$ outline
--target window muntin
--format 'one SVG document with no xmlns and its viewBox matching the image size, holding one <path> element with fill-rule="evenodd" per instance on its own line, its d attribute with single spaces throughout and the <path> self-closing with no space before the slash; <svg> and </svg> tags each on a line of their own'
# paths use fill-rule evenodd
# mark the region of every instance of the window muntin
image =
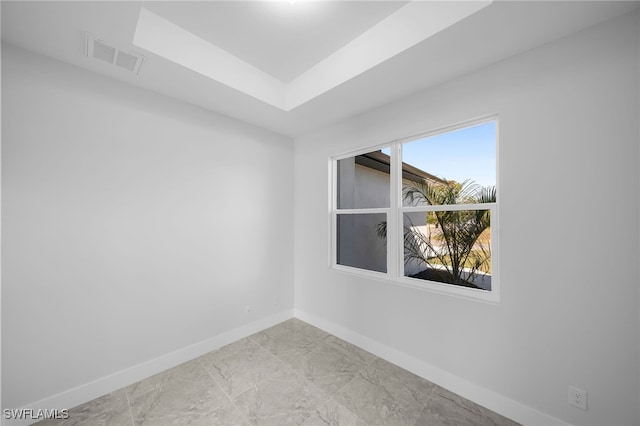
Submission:
<svg viewBox="0 0 640 426">
<path fill-rule="evenodd" d="M 499 289 L 497 277 L 497 194 L 496 179 L 497 119 L 493 117 L 396 142 L 382 149 L 342 156 L 333 159 L 334 180 L 332 265 L 336 268 L 364 274 L 374 271 L 381 273 L 383 278 L 406 285 L 490 301 L 499 301 Z M 345 195 L 344 184 L 341 189 L 338 180 L 345 181 L 338 173 L 348 164 L 356 164 L 361 170 L 354 194 Z M 362 172 L 370 173 L 358 158 L 363 156 L 385 159 L 385 168 L 377 167 L 379 184 L 369 179 Z M 361 254 L 348 261 L 344 254 L 345 246 Z M 344 228 L 350 220 L 350 234 Z M 345 215 L 355 215 L 347 220 Z M 337 241 L 344 242 L 340 248 Z"/>
</svg>

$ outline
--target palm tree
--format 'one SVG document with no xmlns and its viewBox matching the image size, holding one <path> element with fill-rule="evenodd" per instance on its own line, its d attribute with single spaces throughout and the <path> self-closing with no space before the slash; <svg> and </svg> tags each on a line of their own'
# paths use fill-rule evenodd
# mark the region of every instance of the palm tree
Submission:
<svg viewBox="0 0 640 426">
<path fill-rule="evenodd" d="M 478 270 L 487 269 L 491 258 L 489 239 L 486 232 L 490 227 L 490 211 L 486 210 L 452 210 L 427 212 L 427 224 L 433 223 L 438 231 L 432 235 L 430 231 L 426 235 L 405 215 L 403 230 L 405 264 L 414 261 L 431 268 L 445 271 L 437 280 L 459 285 L 469 286 Z M 435 184 L 425 181 L 408 183 L 403 189 L 403 196 L 410 206 L 494 203 L 496 199 L 496 186 L 482 187 L 470 181 L 466 181 L 461 184 L 450 180 L 445 184 Z M 380 223 L 377 230 L 379 236 L 386 239 L 386 223 Z"/>
</svg>

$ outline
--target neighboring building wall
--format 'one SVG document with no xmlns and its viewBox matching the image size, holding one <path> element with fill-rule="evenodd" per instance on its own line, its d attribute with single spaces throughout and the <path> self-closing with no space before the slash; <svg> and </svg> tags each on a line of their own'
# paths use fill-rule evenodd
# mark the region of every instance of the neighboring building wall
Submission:
<svg viewBox="0 0 640 426">
<path fill-rule="evenodd" d="M 386 241 L 377 235 L 376 229 L 385 219 L 378 214 L 360 215 L 355 219 L 346 215 L 339 216 L 338 227 L 337 258 L 339 265 L 352 266 L 385 273 L 387 266 Z M 377 208 L 390 206 L 390 174 L 375 169 L 356 164 L 353 157 L 338 161 L 340 178 L 338 191 L 339 205 L 343 208 Z M 411 214 L 411 221 L 414 227 L 426 233 L 426 214 Z M 424 263 L 410 262 L 405 267 L 405 275 L 412 275 L 425 269 Z M 408 185 L 412 182 L 403 178 L 403 185 Z"/>
<path fill-rule="evenodd" d="M 355 169 L 355 177 L 356 187 L 360 189 L 355 195 L 356 205 L 360 206 L 383 207 L 390 207 L 390 178 L 389 174 L 356 164 Z"/>
<path fill-rule="evenodd" d="M 385 241 L 376 234 L 376 227 L 384 220 L 384 216 L 377 214 L 369 214 L 365 215 L 339 215 L 338 222 L 338 230 L 337 263 L 347 266 L 353 266 L 379 272 L 385 272 L 387 268 Z M 389 174 L 356 164 L 353 157 L 338 161 L 340 177 L 338 190 L 339 204 L 343 208 L 364 208 L 389 207 Z"/>
</svg>

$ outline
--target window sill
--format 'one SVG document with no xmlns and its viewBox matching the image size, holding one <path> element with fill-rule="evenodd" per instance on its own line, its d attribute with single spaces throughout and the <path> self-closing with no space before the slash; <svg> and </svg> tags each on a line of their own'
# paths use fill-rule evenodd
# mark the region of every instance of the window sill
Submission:
<svg viewBox="0 0 640 426">
<path fill-rule="evenodd" d="M 499 287 L 494 283 L 495 288 L 490 291 L 459 286 L 432 281 L 423 280 L 405 277 L 394 277 L 388 273 L 370 271 L 352 267 L 340 265 L 333 265 L 329 268 L 340 273 L 346 274 L 357 277 L 370 279 L 387 284 L 396 285 L 448 296 L 494 305 L 498 305 L 500 301 L 499 292 Z"/>
</svg>

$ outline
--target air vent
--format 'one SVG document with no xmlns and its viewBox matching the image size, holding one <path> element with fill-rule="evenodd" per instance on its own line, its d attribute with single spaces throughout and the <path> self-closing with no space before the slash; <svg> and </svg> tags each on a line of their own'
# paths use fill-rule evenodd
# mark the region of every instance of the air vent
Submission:
<svg viewBox="0 0 640 426">
<path fill-rule="evenodd" d="M 106 62 L 113 63 L 114 57 L 115 57 L 116 49 L 101 42 L 97 40 L 94 40 L 93 45 L 93 57 L 102 60 Z"/>
<path fill-rule="evenodd" d="M 139 58 L 133 55 L 122 51 L 118 51 L 116 59 L 116 65 L 120 67 L 124 68 L 130 71 L 135 72 Z"/>
<path fill-rule="evenodd" d="M 97 59 L 111 64 L 137 74 L 145 57 L 135 52 L 122 50 L 110 45 L 104 41 L 98 39 L 94 36 L 90 34 L 86 34 L 86 54 L 88 57 Z"/>
</svg>

